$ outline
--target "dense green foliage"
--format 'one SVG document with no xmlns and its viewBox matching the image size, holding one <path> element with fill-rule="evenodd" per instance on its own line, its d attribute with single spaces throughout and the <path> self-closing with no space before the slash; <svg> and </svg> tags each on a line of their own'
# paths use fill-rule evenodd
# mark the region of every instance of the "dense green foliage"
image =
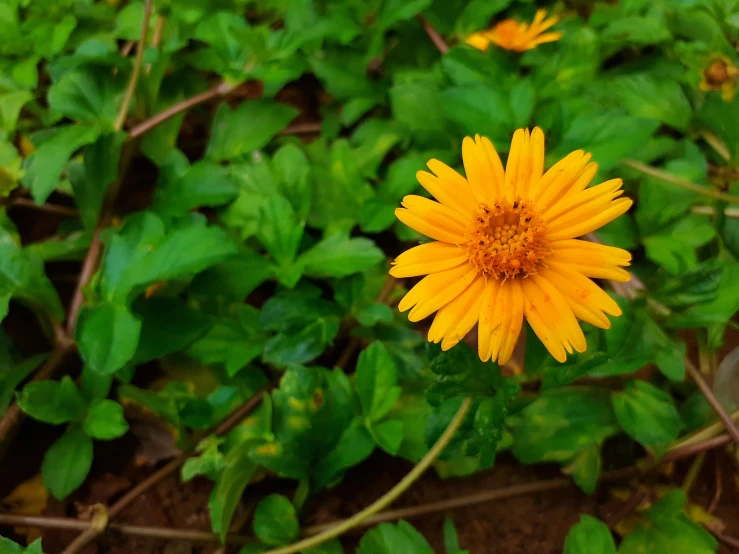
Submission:
<svg viewBox="0 0 739 554">
<path fill-rule="evenodd" d="M 727 203 L 703 194 L 734 189 L 739 153 L 739 100 L 699 88 L 703 72 L 719 54 L 738 63 L 739 3 L 735 0 L 623 0 L 619 2 L 562 2 L 545 6 L 560 14 L 563 39 L 520 54 L 491 46 L 485 53 L 464 44 L 464 36 L 506 16 L 530 21 L 538 6 L 524 0 L 155 0 L 141 70 L 122 126 L 117 122 L 135 66 L 126 41 L 139 41 L 146 8 L 144 1 L 4 0 L 0 7 L 0 193 L 7 200 L 0 214 L 0 312 L 4 318 L 17 301 L 33 311 L 53 350 L 69 310 L 59 296 L 54 267 L 84 259 L 99 237 L 103 246 L 72 333 L 81 363 L 73 374 L 24 383 L 49 356 L 29 354 L 0 332 L 0 416 L 14 400 L 30 418 L 67 429 L 48 451 L 41 471 L 49 493 L 62 500 L 81 486 L 93 464 L 93 441 L 114 440 L 128 432 L 124 406 L 140 405 L 169 424 L 180 448 L 198 448 L 181 470 L 184 481 L 202 475 L 215 482 L 210 504 L 213 531 L 225 536 L 245 488 L 266 473 L 294 480 L 298 492 L 292 500 L 276 494 L 263 498 L 253 517 L 253 531 L 265 549 L 297 540 L 302 508 L 311 495 L 335 484 L 376 450 L 417 463 L 441 435 L 467 395 L 474 406 L 435 467 L 445 479 L 493 467 L 497 453 L 509 451 L 522 463 L 557 462 L 585 492 L 593 493 L 601 472 L 601 448 L 606 440 L 631 440 L 659 458 L 682 436 L 714 420 L 705 400 L 685 378 L 685 330 L 708 358 L 718 350 L 739 304 L 739 220 L 724 215 Z M 508 377 L 463 342 L 445 354 L 393 307 L 410 282 L 386 277 L 390 259 L 423 238 L 396 221 L 393 211 L 407 193 L 424 194 L 414 176 L 433 156 L 461 170 L 461 141 L 465 135 L 486 134 L 504 154 L 514 129 L 535 125 L 545 129 L 548 167 L 575 149 L 590 151 L 600 167 L 594 183 L 621 176 L 636 208 L 598 232 L 601 241 L 633 252 L 633 272 L 645 288 L 612 291 L 624 313 L 607 332 L 584 325 L 589 349 L 559 365 L 528 329 L 523 371 Z M 683 514 L 684 496 L 672 491 L 642 514 L 642 523 L 623 539 L 618 552 L 716 552 L 715 539 Z M 14 202 L 28 195 L 36 203 L 75 203 L 80 218 L 64 218 L 46 239 L 22 243 Z M 424 538 L 403 521 L 374 528 L 361 539 L 360 554 L 432 553 Z M 608 528 L 586 516 L 567 537 L 566 554 L 617 552 Z M 275 385 L 247 420 L 222 437 L 202 434 L 269 384 Z M 136 126 L 167 108 L 210 88 L 212 98 L 141 133 Z M 623 163 L 630 159 L 699 186 L 690 191 Z M 414 16 L 420 13 L 452 46 L 441 55 Z M 321 123 L 318 132 L 298 138 L 294 125 Z M 657 368 L 646 381 L 627 376 L 649 365 Z M 343 552 L 336 540 L 322 545 L 320 552 Z M 447 551 L 462 553 L 450 528 Z M 25 549 L 8 544 L 9 552 L 41 552 L 35 545 Z M 617 387 L 596 379 L 625 376 Z M 116 194 L 119 200 L 115 218 L 108 205 Z"/>
</svg>

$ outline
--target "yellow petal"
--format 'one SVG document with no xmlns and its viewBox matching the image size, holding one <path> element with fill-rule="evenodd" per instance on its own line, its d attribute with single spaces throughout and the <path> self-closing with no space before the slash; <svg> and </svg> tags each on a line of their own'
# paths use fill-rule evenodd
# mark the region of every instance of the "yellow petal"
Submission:
<svg viewBox="0 0 739 554">
<path fill-rule="evenodd" d="M 431 289 L 429 294 L 425 297 L 420 299 L 414 308 L 410 312 L 408 317 L 409 321 L 416 322 L 422 320 L 438 310 L 453 300 L 463 292 L 472 282 L 478 276 L 478 272 L 473 268 L 469 266 L 459 266 L 467 271 L 460 276 L 451 280 L 441 279 L 437 284 L 436 288 Z M 425 278 L 434 277 L 443 273 L 437 273 Z M 454 272 L 456 268 L 448 271 Z"/>
<path fill-rule="evenodd" d="M 547 171 L 531 189 L 529 193 L 529 197 L 534 200 L 540 211 L 544 211 L 555 201 L 561 197 L 563 191 L 568 190 L 575 183 L 587 164 L 590 158 L 590 154 L 585 154 L 583 151 L 579 150 L 570 154 L 558 162 Z"/>
<path fill-rule="evenodd" d="M 504 192 L 505 174 L 503 165 L 495 148 L 491 141 L 486 137 L 481 137 L 482 150 L 486 156 L 492 178 L 492 188 L 493 198 L 501 198 Z"/>
<path fill-rule="evenodd" d="M 624 198 L 619 198 L 612 202 L 604 209 L 599 213 L 594 214 L 583 220 L 577 221 L 565 227 L 560 228 L 556 231 L 548 231 L 548 238 L 553 241 L 578 237 L 593 231 L 605 225 L 624 213 L 630 208 L 633 203 L 632 199 Z"/>
<path fill-rule="evenodd" d="M 459 233 L 456 228 L 451 230 L 443 221 L 431 220 L 420 217 L 409 210 L 402 208 L 396 208 L 395 213 L 396 217 L 407 226 L 424 235 L 433 239 L 453 244 L 460 244 L 464 241 L 463 232 Z"/>
<path fill-rule="evenodd" d="M 417 171 L 416 176 L 420 184 L 442 204 L 451 209 L 463 215 L 471 217 L 478 205 L 473 197 L 468 184 L 465 179 L 456 173 L 453 169 L 446 167 L 446 171 L 441 171 L 442 175 L 449 175 L 449 177 L 437 176 L 424 171 Z M 435 160 L 431 160 L 428 165 L 430 167 Z M 450 175 L 456 175 L 458 179 Z"/>
<path fill-rule="evenodd" d="M 576 317 L 599 328 L 608 329 L 611 324 L 604 312 L 614 315 L 620 315 L 621 311 L 614 300 L 592 281 L 578 272 L 566 267 L 561 267 L 557 265 L 556 270 L 552 267 L 539 269 L 539 274 L 551 283 L 562 293 Z"/>
<path fill-rule="evenodd" d="M 490 328 L 490 341 L 486 355 L 501 364 L 507 363 L 511 356 L 521 330 L 523 318 L 523 297 L 518 280 L 510 279 L 501 283 L 495 302 L 490 308 L 492 310 Z"/>
<path fill-rule="evenodd" d="M 467 335 L 478 321 L 480 310 L 480 300 L 485 288 L 485 278 L 479 274 L 469 287 L 461 294 L 451 302 L 438 311 L 437 318 L 444 312 L 449 312 L 449 315 L 445 314 L 445 317 L 452 317 L 452 323 L 444 334 L 442 344 L 442 350 L 446 351 L 454 346 Z"/>
<path fill-rule="evenodd" d="M 493 310 L 501 281 L 494 279 L 488 279 L 486 285 L 481 301 L 478 329 L 478 352 L 480 359 L 484 362 L 489 360 L 491 356 L 491 342 L 493 326 Z"/>
<path fill-rule="evenodd" d="M 551 206 L 543 215 L 543 219 L 549 223 L 548 228 L 554 231 L 562 225 L 567 225 L 584 219 L 594 214 L 600 213 L 614 198 L 622 193 L 621 189 L 622 179 L 614 179 L 589 188 L 581 192 L 565 196 Z"/>
<path fill-rule="evenodd" d="M 518 194 L 518 184 L 520 176 L 521 167 L 525 172 L 525 166 L 528 165 L 526 158 L 528 151 L 528 143 L 529 139 L 528 132 L 523 129 L 519 129 L 515 131 L 512 139 L 511 146 L 505 170 L 505 198 L 512 201 Z"/>
<path fill-rule="evenodd" d="M 434 273 L 453 268 L 468 261 L 466 253 L 458 246 L 442 242 L 431 242 L 411 248 L 397 257 L 389 273 L 396 278 L 412 277 Z"/>
<path fill-rule="evenodd" d="M 489 203 L 494 199 L 495 191 L 493 186 L 494 178 L 494 171 L 482 142 L 478 134 L 474 140 L 469 137 L 465 137 L 462 145 L 463 157 L 463 161 L 468 182 L 477 203 Z"/>
<path fill-rule="evenodd" d="M 465 277 L 469 273 L 469 269 L 465 264 L 451 269 L 429 275 L 417 283 L 401 300 L 398 307 L 401 312 L 405 311 L 420 303 L 424 302 L 455 282 Z"/>
<path fill-rule="evenodd" d="M 490 42 L 482 33 L 474 33 L 467 37 L 465 41 L 468 44 L 482 51 L 486 50 Z"/>
<path fill-rule="evenodd" d="M 534 48 L 539 45 L 545 43 L 553 42 L 559 40 L 562 36 L 562 32 L 551 32 L 549 33 L 545 33 L 538 36 L 531 41 L 529 45 L 529 49 Z"/>
<path fill-rule="evenodd" d="M 579 352 L 584 352 L 587 346 L 585 338 L 581 328 L 567 302 L 561 292 L 549 281 L 538 274 L 530 276 L 545 295 L 545 300 L 550 299 L 553 308 L 552 313 L 556 314 L 560 332 L 574 349 Z"/>
<path fill-rule="evenodd" d="M 420 217 L 442 221 L 452 229 L 463 234 L 468 223 L 469 218 L 464 216 L 458 212 L 433 200 L 417 195 L 407 195 L 402 200 L 401 205 Z"/>
</svg>

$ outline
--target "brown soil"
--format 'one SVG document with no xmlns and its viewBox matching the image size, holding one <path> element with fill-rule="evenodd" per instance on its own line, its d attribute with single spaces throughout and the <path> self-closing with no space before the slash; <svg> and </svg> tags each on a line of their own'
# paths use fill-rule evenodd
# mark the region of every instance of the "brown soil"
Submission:
<svg viewBox="0 0 739 554">
<path fill-rule="evenodd" d="M 425 536 L 436 552 L 444 553 L 442 531 L 444 517 L 451 517 L 457 529 L 461 546 L 473 554 L 561 554 L 564 539 L 570 527 L 577 522 L 581 514 L 589 514 L 608 520 L 622 509 L 623 503 L 612 499 L 604 486 L 593 496 L 587 496 L 574 487 L 536 493 L 415 518 L 409 521 Z M 325 523 L 350 516 L 375 500 L 394 485 L 412 467 L 408 463 L 379 454 L 349 472 L 343 482 L 333 490 L 324 491 L 308 502 L 302 518 L 305 525 Z M 160 483 L 126 510 L 116 521 L 132 524 L 187 529 L 210 530 L 207 503 L 211 485 L 206 479 L 197 479 L 183 485 L 177 476 L 171 476 Z M 560 475 L 558 468 L 550 465 L 522 466 L 504 454 L 493 469 L 469 477 L 443 480 L 429 471 L 395 504 L 394 508 L 416 506 L 453 497 L 556 477 Z M 123 468 L 112 459 L 118 448 L 98 453 L 97 471 L 83 488 L 64 504 L 51 499 L 45 515 L 83 517 L 94 503 L 109 503 L 151 471 L 135 467 L 132 461 Z M 110 531 L 101 541 L 84 549 L 84 554 L 215 554 L 217 546 L 131 537 Z M 734 501 L 737 491 L 730 477 L 732 467 L 723 469 L 723 495 L 713 514 L 726 523 L 729 534 L 739 519 L 739 504 Z M 703 470 L 691 493 L 690 501 L 709 507 L 715 492 L 715 457 L 726 461 L 722 454 L 711 453 L 706 458 Z M 292 483 L 274 478 L 249 487 L 244 500 L 244 505 L 252 505 L 266 493 L 277 491 L 290 495 Z M 76 532 L 49 530 L 43 532 L 44 550 L 50 554 L 57 554 L 76 537 Z M 362 532 L 357 531 L 342 538 L 347 552 L 354 552 Z M 687 464 L 682 462 L 664 482 L 681 483 Z M 0 535 L 12 536 L 12 529 L 0 527 Z M 720 554 L 730 554 L 733 550 L 722 545 Z M 230 547 L 225 553 L 238 553 L 238 547 Z M 250 533 L 248 523 L 240 532 Z"/>
</svg>

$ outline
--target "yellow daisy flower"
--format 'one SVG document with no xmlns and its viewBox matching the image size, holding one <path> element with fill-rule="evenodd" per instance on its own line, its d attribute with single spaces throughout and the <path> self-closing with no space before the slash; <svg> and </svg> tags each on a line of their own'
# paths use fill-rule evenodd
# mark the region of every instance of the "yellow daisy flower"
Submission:
<svg viewBox="0 0 739 554">
<path fill-rule="evenodd" d="M 739 69 L 728 57 L 718 54 L 713 56 L 708 67 L 701 71 L 702 80 L 699 84 L 700 89 L 706 91 L 717 91 L 721 92 L 723 101 L 730 101 L 735 97 L 739 76 Z"/>
<path fill-rule="evenodd" d="M 487 137 L 464 138 L 462 150 L 466 178 L 435 158 L 426 164 L 433 173 L 418 171 L 417 180 L 437 201 L 414 195 L 406 196 L 395 214 L 404 224 L 435 241 L 412 248 L 397 257 L 389 273 L 397 278 L 424 276 L 399 303 L 400 311 L 410 310 L 409 321 L 417 322 L 437 311 L 427 338 L 448 351 L 478 324 L 479 357 L 503 364 L 509 360 L 521 330 L 524 316 L 553 357 L 564 363 L 568 352 L 586 350 L 586 341 L 576 318 L 606 330 L 611 325 L 606 315 L 619 316 L 621 311 L 616 303 L 591 278 L 628 282 L 630 274 L 619 266 L 628 266 L 631 258 L 627 251 L 576 239 L 616 219 L 630 208 L 632 201 L 621 196 L 622 179 L 615 179 L 587 188 L 598 168 L 585 151 L 574 151 L 544 173 L 544 134 L 538 127 L 531 131 L 520 129 L 515 132 L 505 169 L 491 141 Z"/>
<path fill-rule="evenodd" d="M 558 22 L 559 18 L 555 16 L 546 19 L 546 9 L 541 9 L 536 12 L 534 19 L 530 24 L 512 19 L 507 19 L 500 22 L 492 29 L 472 34 L 466 39 L 467 43 L 485 52 L 491 42 L 504 49 L 520 52 L 534 48 L 540 44 L 559 40 L 563 34 L 559 32 L 543 32 Z"/>
</svg>

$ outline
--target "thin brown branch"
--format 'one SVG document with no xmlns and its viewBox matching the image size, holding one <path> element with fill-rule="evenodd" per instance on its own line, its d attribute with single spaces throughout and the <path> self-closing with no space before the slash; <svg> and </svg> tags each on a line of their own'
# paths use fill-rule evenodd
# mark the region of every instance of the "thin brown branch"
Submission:
<svg viewBox="0 0 739 554">
<path fill-rule="evenodd" d="M 421 25 L 433 43 L 442 55 L 447 53 L 449 50 L 449 46 L 432 25 L 419 13 L 416 17 L 417 20 Z"/>
<path fill-rule="evenodd" d="M 640 488 L 632 493 L 630 496 L 620 507 L 620 508 L 607 519 L 606 524 L 609 528 L 613 528 L 620 522 L 630 515 L 647 497 L 650 491 L 646 488 Z"/>
<path fill-rule="evenodd" d="M 709 403 L 716 414 L 723 423 L 725 428 L 736 444 L 739 445 L 739 432 L 732 418 L 727 412 L 715 396 L 703 377 L 700 372 L 690 360 L 686 358 L 685 362 L 687 370 L 695 382 L 701 392 Z"/>
<path fill-rule="evenodd" d="M 109 519 L 116 517 L 139 497 L 156 484 L 179 469 L 189 457 L 196 453 L 192 450 L 183 453 L 152 474 L 133 488 L 110 507 L 108 514 Z M 228 433 L 256 408 L 260 404 L 263 397 L 273 386 L 266 386 L 231 414 L 211 432 L 217 436 Z M 105 530 L 100 530 L 89 527 L 82 533 L 64 550 L 63 554 L 74 554 L 80 551 L 99 536 Z M 123 531 L 124 526 L 110 524 L 106 527 Z M 184 538 L 181 535 L 173 538 Z"/>
<path fill-rule="evenodd" d="M 721 542 L 731 547 L 737 551 L 739 551 L 739 539 L 726 535 L 719 533 L 713 532 L 714 536 Z"/>
<path fill-rule="evenodd" d="M 79 211 L 74 208 L 48 203 L 40 205 L 36 204 L 32 199 L 22 197 L 18 197 L 12 201 L 11 206 L 12 207 L 18 206 L 45 212 L 50 214 L 64 216 L 62 217 L 79 218 Z"/>
<path fill-rule="evenodd" d="M 131 140 L 145 133 L 156 126 L 173 117 L 188 110 L 197 105 L 218 97 L 227 95 L 234 90 L 234 86 L 223 81 L 204 92 L 175 104 L 137 125 L 131 129 L 127 140 Z"/>
<path fill-rule="evenodd" d="M 151 0 L 145 0 L 144 14 L 142 20 L 141 36 L 137 46 L 137 50 L 132 72 L 116 119 L 114 125 L 115 131 L 120 131 L 123 127 L 127 117 L 129 107 L 134 97 L 143 61 L 144 54 L 147 44 L 147 40 L 150 18 L 153 6 Z"/>
<path fill-rule="evenodd" d="M 107 529 L 119 532 L 126 535 L 169 540 L 181 540 L 195 542 L 218 543 L 221 539 L 216 533 L 186 529 L 167 528 L 113 523 L 107 524 Z M 79 520 L 71 518 L 17 515 L 13 514 L 0 514 L 0 524 L 34 527 L 72 530 L 89 531 L 93 529 L 93 522 Z M 256 541 L 254 537 L 230 534 L 226 538 L 227 544 L 243 545 Z"/>
<path fill-rule="evenodd" d="M 320 122 L 314 123 L 310 122 L 308 123 L 300 123 L 291 125 L 282 130 L 279 134 L 284 135 L 316 134 L 321 132 L 322 127 Z"/>
<path fill-rule="evenodd" d="M 358 527 L 366 527 L 384 522 L 417 517 L 533 493 L 556 490 L 574 486 L 571 479 L 564 477 L 552 479 L 475 493 L 426 504 L 382 512 L 364 520 Z M 621 480 L 642 474 L 658 464 L 683 458 L 731 442 L 727 434 L 700 442 L 674 449 L 658 462 L 652 462 L 647 466 L 640 464 L 623 469 L 604 472 L 600 479 L 604 482 Z M 195 542 L 216 542 L 220 539 L 214 534 L 206 531 L 195 531 L 187 529 L 177 529 L 130 525 L 111 522 L 107 525 L 107 529 L 131 535 L 171 540 L 183 540 Z M 92 522 L 82 521 L 77 519 L 40 516 L 30 516 L 11 514 L 0 514 L 0 524 L 17 525 L 32 527 L 67 529 L 84 531 L 80 537 L 92 531 Z M 146 480 L 146 489 L 179 467 L 178 457 L 162 468 Z M 342 521 L 335 521 L 324 524 L 304 527 L 301 532 L 302 535 L 316 535 L 342 523 Z M 226 539 L 226 544 L 245 544 L 254 539 L 248 536 L 229 534 Z M 116 503 L 130 502 L 134 499 L 133 490 Z M 255 406 L 262 395 L 256 395 L 248 404 Z M 223 429 L 230 429 L 234 424 L 229 417 L 229 425 L 224 420 Z M 135 490 L 138 495 L 144 492 L 143 481 Z M 108 515 L 113 518 L 113 507 Z"/>
<path fill-rule="evenodd" d="M 76 288 L 71 301 L 67 320 L 66 331 L 68 336 L 73 337 L 80 309 L 84 300 L 84 289 L 87 285 L 98 267 L 102 249 L 102 243 L 100 235 L 101 228 L 99 225 L 94 233 L 87 253 L 84 259 Z"/>
</svg>

